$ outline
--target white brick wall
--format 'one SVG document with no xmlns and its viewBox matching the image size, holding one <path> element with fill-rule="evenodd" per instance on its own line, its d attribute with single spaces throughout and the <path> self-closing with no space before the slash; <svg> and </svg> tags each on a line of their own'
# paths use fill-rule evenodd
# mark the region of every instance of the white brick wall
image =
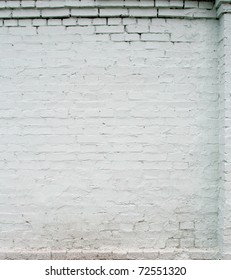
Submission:
<svg viewBox="0 0 231 280">
<path fill-rule="evenodd" d="M 219 138 L 223 130 L 221 113 L 219 123 L 219 108 L 229 106 L 218 102 L 219 94 L 218 85 L 223 83 L 223 63 L 218 67 L 224 41 L 220 41 L 220 49 L 218 53 L 218 28 L 222 28 L 212 1 L 201 2 L 195 1 L 97 1 L 32 1 L 18 1 L 19 5 L 12 7 L 6 0 L 6 5 L 0 8 L 2 23 L 0 30 L 0 80 L 1 84 L 0 105 L 0 122 L 1 126 L 0 149 L 1 156 L 0 165 L 0 223 L 2 230 L 0 234 L 0 245 L 3 258 L 72 258 L 94 258 L 96 254 L 104 258 L 215 258 L 221 243 L 229 244 L 231 238 L 225 225 L 217 235 L 218 225 L 223 223 L 221 212 L 230 213 L 220 195 L 220 204 L 218 208 L 219 177 L 223 171 L 228 174 L 228 162 L 226 169 L 219 168 L 218 163 L 223 160 Z M 229 20 L 226 26 L 229 33 Z M 225 46 L 230 46 L 227 39 Z M 225 134 L 229 138 L 229 130 Z"/>
<path fill-rule="evenodd" d="M 220 109 L 220 172 L 221 176 L 219 194 L 219 216 L 218 233 L 220 249 L 223 258 L 230 259 L 231 255 L 231 234 L 230 230 L 231 220 L 230 216 L 231 212 L 230 201 L 231 188 L 230 163 L 230 155 L 231 151 L 230 146 L 230 129 L 231 125 L 230 118 L 231 120 L 230 107 L 230 75 L 231 71 L 230 62 L 230 54 L 231 38 L 230 34 L 231 28 L 231 14 L 226 12 L 231 11 L 230 6 L 224 5 L 225 6 L 220 6 L 218 12 L 221 13 L 222 9 L 225 13 L 221 18 L 220 30 L 219 39 L 219 48 L 220 62 L 219 66 L 220 90 L 220 103 L 219 101 Z"/>
</svg>

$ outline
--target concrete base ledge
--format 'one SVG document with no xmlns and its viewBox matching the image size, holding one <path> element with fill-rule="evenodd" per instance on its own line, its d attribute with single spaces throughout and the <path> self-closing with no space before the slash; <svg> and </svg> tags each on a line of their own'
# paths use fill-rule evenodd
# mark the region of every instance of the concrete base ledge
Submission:
<svg viewBox="0 0 231 280">
<path fill-rule="evenodd" d="M 75 250 L 67 251 L 44 251 L 5 251 L 0 252 L 0 259 L 3 260 L 159 260 L 163 259 L 174 260 L 208 260 L 221 259 L 220 255 L 217 250 L 171 250 L 149 251 L 127 251 L 129 252 L 119 251 L 110 252 L 102 251 L 73 251 Z M 225 254 L 227 255 L 221 258 L 231 259 L 231 254 Z"/>
</svg>

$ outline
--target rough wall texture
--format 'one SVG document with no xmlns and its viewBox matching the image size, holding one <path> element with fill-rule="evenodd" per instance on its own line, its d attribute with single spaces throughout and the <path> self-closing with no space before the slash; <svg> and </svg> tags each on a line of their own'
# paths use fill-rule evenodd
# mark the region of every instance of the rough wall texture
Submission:
<svg viewBox="0 0 231 280">
<path fill-rule="evenodd" d="M 0 79 L 1 83 L 0 106 L 1 135 L 0 140 L 0 227 L 0 245 L 2 258 L 152 258 L 216 258 L 220 248 L 227 247 L 227 254 L 231 252 L 230 243 L 230 204 L 227 198 L 230 178 L 227 146 L 221 140 L 219 146 L 219 134 L 228 138 L 230 131 L 223 122 L 231 117 L 225 110 L 231 103 L 224 97 L 230 94 L 229 72 L 225 70 L 224 65 L 231 71 L 226 51 L 230 46 L 231 15 L 225 14 L 229 9 L 229 4 L 217 3 L 218 15 L 213 1 L 115 1 L 0 1 Z"/>
<path fill-rule="evenodd" d="M 231 79 L 230 81 L 231 69 L 230 59 L 231 51 L 231 16 L 230 12 L 231 5 L 226 4 L 219 7 L 219 11 L 223 12 L 220 19 L 219 44 L 220 63 L 219 64 L 220 98 L 220 148 L 220 174 L 221 178 L 220 182 L 219 203 L 219 222 L 218 226 L 219 230 L 219 246 L 224 257 L 230 260 L 231 256 L 231 194 L 230 158 L 231 158 L 231 116 L 230 112 L 231 98 Z"/>
</svg>

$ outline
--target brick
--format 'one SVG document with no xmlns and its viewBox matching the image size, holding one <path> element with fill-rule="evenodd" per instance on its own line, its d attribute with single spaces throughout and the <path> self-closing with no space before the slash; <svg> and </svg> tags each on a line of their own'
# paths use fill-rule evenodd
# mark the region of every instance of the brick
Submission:
<svg viewBox="0 0 231 280">
<path fill-rule="evenodd" d="M 59 27 L 62 23 L 61 19 L 48 19 L 48 25 L 50 25 L 57 26 L 58 25 Z"/>
<path fill-rule="evenodd" d="M 47 22 L 47 20 L 45 19 L 33 19 L 33 23 L 32 21 L 33 25 L 34 26 L 45 26 Z"/>
<path fill-rule="evenodd" d="M 0 1 L 0 9 L 7 7 L 6 6 L 6 2 L 4 1 Z"/>
<path fill-rule="evenodd" d="M 145 33 L 149 32 L 149 26 L 147 25 L 141 25 L 137 24 L 139 25 L 129 25 L 126 27 L 126 31 L 129 33 L 142 33 L 147 32 Z"/>
<path fill-rule="evenodd" d="M 155 1 L 151 0 L 140 0 L 139 6 L 142 7 L 154 7 L 155 5 Z"/>
<path fill-rule="evenodd" d="M 213 9 L 214 5 L 215 4 L 211 1 L 199 1 L 199 8 L 204 9 Z"/>
<path fill-rule="evenodd" d="M 187 230 L 193 230 L 194 228 L 194 223 L 193 222 L 189 222 L 185 221 L 187 222 L 181 222 L 180 225 L 180 229 Z"/>
<path fill-rule="evenodd" d="M 62 9 L 45 9 L 41 10 L 41 13 L 42 17 L 49 18 L 49 17 L 54 18 L 65 17 L 69 17 L 70 11 L 69 13 L 69 9 L 65 9 L 66 8 Z"/>
<path fill-rule="evenodd" d="M 93 21 L 93 25 L 106 25 L 107 21 L 106 22 L 106 18 L 94 18 Z"/>
<path fill-rule="evenodd" d="M 18 25 L 17 20 L 4 20 L 4 26 L 17 26 Z"/>
<path fill-rule="evenodd" d="M 21 7 L 24 8 L 31 8 L 35 7 L 35 1 L 26 0 L 22 0 L 21 3 Z"/>
<path fill-rule="evenodd" d="M 9 34 L 16 35 L 22 35 L 20 36 L 27 35 L 36 35 L 36 28 L 34 27 L 9 27 Z"/>
<path fill-rule="evenodd" d="M 179 8 L 183 8 L 184 6 L 184 2 L 188 2 L 187 1 L 179 0 L 170 0 L 169 6 L 172 7 Z"/>
<path fill-rule="evenodd" d="M 94 34 L 94 27 L 92 26 L 74 26 L 72 27 L 67 27 L 67 29 L 68 33 L 73 34 L 84 34 L 88 35 L 90 34 Z"/>
<path fill-rule="evenodd" d="M 60 8 L 64 7 L 65 4 L 64 1 L 60 0 L 52 0 L 51 2 L 50 0 L 49 6 L 52 8 Z"/>
<path fill-rule="evenodd" d="M 98 15 L 98 9 L 94 8 L 85 8 L 87 9 L 83 8 L 85 9 L 71 9 L 71 14 L 72 16 L 83 17 L 93 17 Z"/>
<path fill-rule="evenodd" d="M 21 26 L 32 26 L 32 20 L 30 19 L 19 19 L 18 21 L 18 25 Z"/>
<path fill-rule="evenodd" d="M 180 242 L 180 247 L 183 248 L 190 248 L 194 247 L 194 239 L 192 238 L 187 238 L 185 239 L 181 239 Z"/>
<path fill-rule="evenodd" d="M 77 18 L 72 18 L 74 17 L 70 18 L 64 18 L 63 20 L 63 24 L 66 26 L 76 26 L 77 22 Z"/>
<path fill-rule="evenodd" d="M 107 43 L 110 39 L 109 35 L 110 36 L 109 34 L 96 34 L 95 39 L 92 41 L 96 40 L 97 42 L 101 42 L 106 41 Z"/>
<path fill-rule="evenodd" d="M 122 19 L 120 18 L 108 18 L 108 25 L 121 25 L 122 23 Z"/>
<path fill-rule="evenodd" d="M 201 10 L 203 9 L 199 10 L 198 12 L 194 13 L 193 17 L 196 18 L 214 19 L 218 18 L 217 17 L 217 15 L 216 10 Z"/>
<path fill-rule="evenodd" d="M 77 22 L 78 20 L 78 25 L 82 25 L 85 26 L 93 24 L 92 23 L 92 19 L 90 18 L 78 18 Z"/>
<path fill-rule="evenodd" d="M 9 10 L 0 10 L 0 18 L 10 18 L 11 16 L 11 11 Z"/>
<path fill-rule="evenodd" d="M 183 10 L 177 9 L 160 9 L 159 12 L 159 17 L 178 17 L 183 18 L 188 16 L 189 17 L 193 17 L 194 13 L 194 11 L 190 9 L 191 10 L 185 10 L 181 9 Z"/>
<path fill-rule="evenodd" d="M 151 23 L 151 19 L 145 18 L 138 18 L 137 20 L 137 24 L 140 25 L 145 25 L 149 26 Z"/>
<path fill-rule="evenodd" d="M 164 0 L 155 0 L 155 7 L 162 8 L 160 7 L 165 7 L 163 8 L 168 7 L 170 6 L 170 0 L 165 1 L 167 0 L 162 1 Z"/>
<path fill-rule="evenodd" d="M 73 7 L 81 7 L 81 2 L 80 1 L 72 0 L 66 0 L 65 2 L 65 6 L 70 7 L 70 8 Z M 86 2 L 85 0 L 84 2 Z"/>
<path fill-rule="evenodd" d="M 172 239 L 168 239 L 167 243 L 167 247 L 172 248 L 179 248 L 180 244 L 180 239 L 170 238 Z"/>
<path fill-rule="evenodd" d="M 120 7 L 124 5 L 124 0 L 109 0 L 111 1 L 105 0 L 98 0 L 97 2 L 97 6 L 102 7 Z"/>
<path fill-rule="evenodd" d="M 80 7 L 80 1 L 72 0 L 66 0 L 65 3 L 66 6 L 71 7 Z"/>
<path fill-rule="evenodd" d="M 131 18 L 123 18 L 122 21 L 124 25 L 132 25 L 137 23 L 137 19 Z"/>
<path fill-rule="evenodd" d="M 40 12 L 39 10 L 31 9 L 19 9 L 17 10 L 13 10 L 13 17 L 16 18 L 35 18 L 40 17 Z"/>
<path fill-rule="evenodd" d="M 9 8 L 16 8 L 20 7 L 20 2 L 18 1 L 11 1 L 7 0 L 6 3 L 6 7 Z"/>
<path fill-rule="evenodd" d="M 170 33 L 169 28 L 169 27 L 166 23 L 166 19 L 162 18 L 154 18 L 156 19 L 152 19 L 152 23 L 150 25 L 150 32 L 153 33 Z"/>
<path fill-rule="evenodd" d="M 53 27 L 45 26 L 39 26 L 38 29 L 38 34 L 64 34 L 65 32 L 65 27 L 63 26 L 51 26 Z"/>
<path fill-rule="evenodd" d="M 140 1 L 138 0 L 125 0 L 124 2 L 124 6 L 129 7 L 138 7 L 140 5 Z"/>
<path fill-rule="evenodd" d="M 37 0 L 36 3 L 36 7 L 41 8 L 49 8 L 50 6 L 50 1 L 48 0 Z"/>
<path fill-rule="evenodd" d="M 105 9 L 100 9 L 99 12 L 99 16 L 102 17 L 113 17 L 120 16 L 118 17 L 123 16 L 128 16 L 128 9 L 124 8 L 113 8 L 109 9 L 103 8 Z"/>
<path fill-rule="evenodd" d="M 66 0 L 65 5 L 71 7 L 94 7 L 95 5 L 95 1 L 93 0 L 78 1 L 74 0 Z"/>
<path fill-rule="evenodd" d="M 126 41 L 124 42 L 135 41 L 139 41 L 140 39 L 138 34 L 111 34 L 111 40 L 113 41 L 122 42 Z"/>
<path fill-rule="evenodd" d="M 228 13 L 220 18 L 222 25 L 218 26 L 218 19 L 205 20 L 211 9 L 171 7 L 173 1 L 162 0 L 171 5 L 158 10 L 177 10 L 177 14 L 162 18 L 144 16 L 126 17 L 115 16 L 107 17 L 90 16 L 33 18 L 4 18 L 0 21 L 18 22 L 21 27 L 0 27 L 0 74 L 1 83 L 0 106 L 0 171 L 1 193 L 0 213 L 1 227 L 0 248 L 4 248 L 0 254 L 0 258 L 14 259 L 49 258 L 53 259 L 64 258 L 124 258 L 141 259 L 150 258 L 195 259 L 216 258 L 219 247 L 217 241 L 224 240 L 223 246 L 228 254 L 231 250 L 230 212 L 227 207 L 230 202 L 231 132 L 230 97 L 230 22 Z M 125 8 L 126 3 L 136 10 L 154 10 L 153 1 L 129 1 L 115 1 L 113 9 Z M 218 182 L 220 177 L 224 192 L 226 205 L 217 205 Z M 220 210 L 225 206 L 223 228 L 217 236 L 218 206 Z M 74 1 L 73 5 L 94 5 L 99 1 Z M 54 2 L 43 0 L 44 7 L 35 10 L 50 10 Z M 45 251 L 40 248 L 60 248 L 60 250 Z M 218 171 L 218 157 L 223 163 Z M 217 42 L 218 28 L 222 41 Z M 53 213 L 57 213 L 58 220 L 53 220 Z M 191 20 L 181 19 L 178 13 Z M 103 5 L 113 5 L 109 0 Z M 224 134 L 219 141 L 220 130 Z M 81 253 L 88 248 L 89 254 Z M 203 20 L 194 20 L 199 15 Z M 22 10 L 33 10 L 29 6 Z M 66 3 L 71 1 L 62 1 L 67 9 Z M 223 123 L 219 128 L 219 120 Z"/>
<path fill-rule="evenodd" d="M 185 1 L 185 8 L 197 8 L 199 4 L 199 2 L 197 1 Z"/>
<path fill-rule="evenodd" d="M 124 27 L 122 26 L 96 26 L 96 33 L 123 33 L 124 31 Z"/>
<path fill-rule="evenodd" d="M 149 33 L 147 34 L 141 34 L 141 40 L 144 41 L 158 41 L 162 42 L 165 41 L 169 41 L 170 39 L 169 34 L 153 33 Z"/>
<path fill-rule="evenodd" d="M 155 9 L 141 9 L 143 8 L 135 9 L 131 9 L 133 8 L 129 9 L 129 16 L 134 17 L 157 17 L 157 10 Z"/>
</svg>

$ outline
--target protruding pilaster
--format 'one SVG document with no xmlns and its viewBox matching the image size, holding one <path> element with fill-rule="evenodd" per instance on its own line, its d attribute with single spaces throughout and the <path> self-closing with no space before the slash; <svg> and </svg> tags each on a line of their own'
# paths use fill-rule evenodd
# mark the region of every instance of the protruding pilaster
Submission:
<svg viewBox="0 0 231 280">
<path fill-rule="evenodd" d="M 218 227 L 219 245 L 222 258 L 226 258 L 230 259 L 231 255 L 231 1 L 225 0 L 216 1 L 217 12 L 220 23 L 219 50 L 220 55 L 219 64 L 220 100 L 219 99 L 220 111 L 220 175 L 219 206 L 219 222 Z"/>
</svg>

